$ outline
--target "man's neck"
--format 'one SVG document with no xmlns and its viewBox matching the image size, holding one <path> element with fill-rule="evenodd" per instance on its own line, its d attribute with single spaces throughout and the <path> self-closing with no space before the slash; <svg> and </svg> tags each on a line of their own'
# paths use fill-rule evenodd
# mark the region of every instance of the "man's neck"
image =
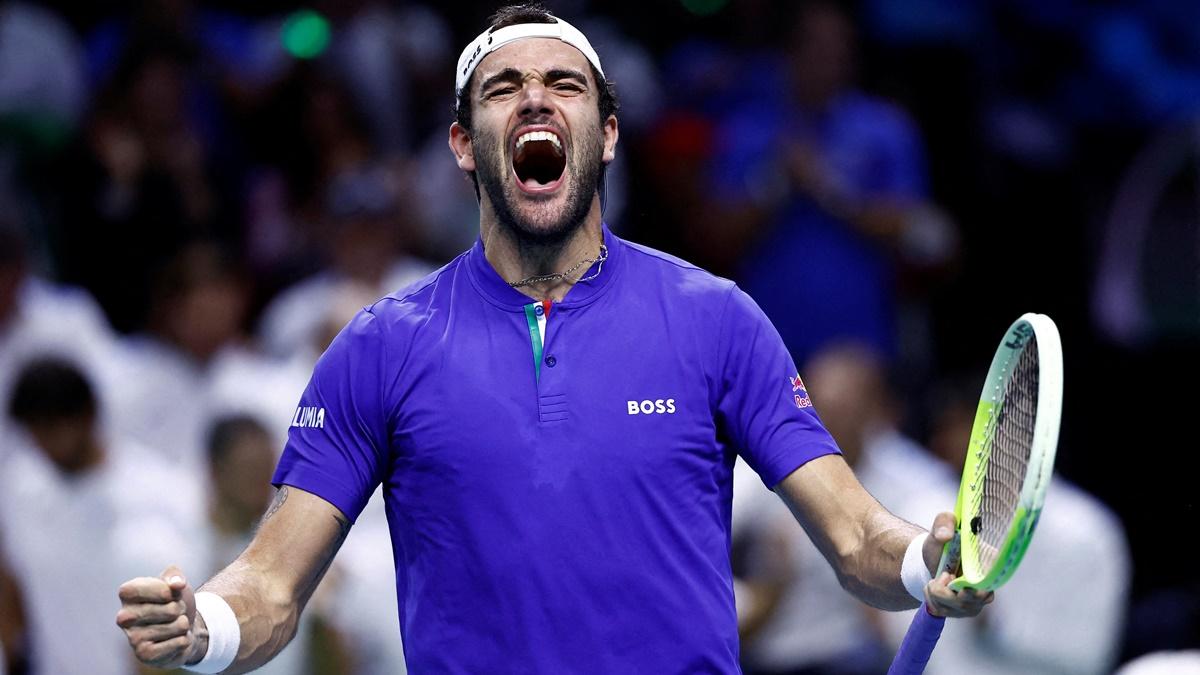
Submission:
<svg viewBox="0 0 1200 675">
<path fill-rule="evenodd" d="M 520 292 L 536 300 L 560 301 L 581 277 L 585 276 L 592 265 L 586 261 L 598 259 L 603 238 L 600 210 L 597 198 L 582 225 L 561 242 L 543 244 L 520 237 L 509 228 L 499 223 L 491 212 L 481 219 L 481 237 L 484 243 L 486 258 L 502 279 L 512 284 L 540 275 L 552 275 L 567 272 L 578 265 L 578 268 L 564 278 L 533 282 L 514 287 Z"/>
<path fill-rule="evenodd" d="M 60 471 L 73 478 L 81 477 L 91 473 L 105 462 L 107 455 L 103 441 L 98 436 L 93 436 L 86 441 L 84 448 L 83 448 L 69 466 L 59 465 Z"/>
</svg>

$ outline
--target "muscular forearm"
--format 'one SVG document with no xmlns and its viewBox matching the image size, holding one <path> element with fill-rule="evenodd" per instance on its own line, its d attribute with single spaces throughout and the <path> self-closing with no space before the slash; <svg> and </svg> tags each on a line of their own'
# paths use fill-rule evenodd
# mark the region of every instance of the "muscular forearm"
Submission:
<svg viewBox="0 0 1200 675">
<path fill-rule="evenodd" d="M 907 592 L 901 571 L 908 547 L 924 530 L 890 514 L 863 488 L 839 455 L 827 455 L 810 461 L 785 478 L 775 488 L 822 553 L 834 568 L 843 586 L 865 602 L 882 609 L 897 610 L 915 607 L 919 603 Z M 912 572 L 903 574 L 923 586 L 920 593 L 928 603 L 929 612 L 937 616 L 955 617 L 976 616 L 993 598 L 993 594 L 967 590 L 960 593 L 949 588 L 951 575 L 946 573 L 931 581 L 927 575 L 937 566 L 942 548 L 952 540 L 955 518 L 954 513 L 944 512 L 935 517 L 933 535 L 921 539 L 920 558 L 911 562 Z"/>
<path fill-rule="evenodd" d="M 282 539 L 294 525 L 282 528 L 276 522 L 268 523 L 291 494 L 308 497 L 285 486 L 277 494 L 275 502 L 265 516 L 258 536 L 240 557 L 202 586 L 199 591 L 217 594 L 228 603 L 238 621 L 240 640 L 236 659 L 225 673 L 243 673 L 262 666 L 282 650 L 295 635 L 302 611 L 328 568 L 350 529 L 350 523 L 339 513 L 318 504 L 317 512 L 291 512 L 279 517 L 294 519 L 306 516 L 309 527 L 330 528 L 332 538 L 322 538 L 309 551 L 295 545 L 289 546 Z M 196 628 L 196 647 L 189 664 L 198 661 L 207 652 L 209 627 L 198 614 Z M 281 575 L 276 572 L 291 565 L 298 554 L 313 563 L 304 567 L 309 571 L 299 576 Z"/>
<path fill-rule="evenodd" d="M 295 635 L 302 607 L 286 590 L 272 588 L 270 577 L 260 572 L 243 556 L 215 576 L 198 590 L 217 594 L 228 603 L 238 621 L 240 640 L 236 660 L 225 673 L 243 673 L 262 666 L 282 650 Z M 198 614 L 195 628 L 196 644 L 188 664 L 198 662 L 208 650 L 209 628 L 202 615 Z"/>
<path fill-rule="evenodd" d="M 924 530 L 893 515 L 880 506 L 863 517 L 862 544 L 841 559 L 838 569 L 838 576 L 844 588 L 866 603 L 884 610 L 900 610 L 916 607 L 919 603 L 905 588 L 901 580 L 900 572 L 904 556 L 910 542 Z"/>
<path fill-rule="evenodd" d="M 115 621 L 123 629 L 139 662 L 164 669 L 197 664 L 213 650 L 204 668 L 224 667 L 227 673 L 243 673 L 265 664 L 294 637 L 300 613 L 328 568 L 349 531 L 350 522 L 335 506 L 306 491 L 282 486 L 252 542 L 239 558 L 198 590 L 216 595 L 196 597 L 182 570 L 171 565 L 158 577 L 139 577 L 122 584 L 118 591 L 122 604 Z"/>
<path fill-rule="evenodd" d="M 924 530 L 889 513 L 861 485 L 840 456 L 830 455 L 813 460 L 787 477 L 775 488 L 835 571 L 843 587 L 868 604 L 882 609 L 895 610 L 915 607 L 918 603 L 906 590 L 901 579 L 901 565 L 909 543 Z"/>
</svg>

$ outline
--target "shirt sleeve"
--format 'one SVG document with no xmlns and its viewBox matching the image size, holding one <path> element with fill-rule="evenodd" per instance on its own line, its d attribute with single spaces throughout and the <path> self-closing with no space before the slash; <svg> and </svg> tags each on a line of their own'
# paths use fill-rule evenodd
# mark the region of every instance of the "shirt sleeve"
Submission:
<svg viewBox="0 0 1200 675">
<path fill-rule="evenodd" d="M 363 310 L 342 330 L 319 360 L 292 420 L 287 443 L 272 481 L 276 485 L 289 485 L 312 493 L 331 503 L 353 522 L 381 481 L 389 450 L 386 413 L 383 401 L 384 345 L 378 319 L 368 310 Z"/>
<path fill-rule="evenodd" d="M 718 348 L 722 367 L 718 407 L 718 416 L 726 435 L 768 488 L 772 488 L 790 473 L 809 461 L 823 455 L 841 453 L 813 409 L 805 386 L 777 331 L 754 301 L 740 289 L 733 288 L 723 315 Z"/>
</svg>

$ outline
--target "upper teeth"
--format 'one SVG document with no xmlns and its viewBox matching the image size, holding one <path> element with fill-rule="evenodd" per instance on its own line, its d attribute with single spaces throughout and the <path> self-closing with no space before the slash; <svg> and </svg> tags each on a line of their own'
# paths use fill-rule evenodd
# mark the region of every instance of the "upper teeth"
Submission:
<svg viewBox="0 0 1200 675">
<path fill-rule="evenodd" d="M 552 143 L 556 149 L 561 152 L 562 147 L 560 139 L 554 132 L 548 131 L 531 131 L 519 136 L 516 143 L 516 147 L 518 151 L 522 148 L 525 143 L 531 141 L 548 141 Z"/>
</svg>

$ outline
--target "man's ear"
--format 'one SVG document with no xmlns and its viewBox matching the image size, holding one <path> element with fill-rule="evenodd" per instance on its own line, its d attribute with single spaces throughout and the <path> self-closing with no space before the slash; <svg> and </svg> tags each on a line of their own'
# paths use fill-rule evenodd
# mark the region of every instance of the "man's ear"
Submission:
<svg viewBox="0 0 1200 675">
<path fill-rule="evenodd" d="M 475 171 L 476 167 L 471 136 L 467 130 L 455 121 L 450 127 L 448 143 L 455 156 L 458 167 L 463 170 L 469 172 Z"/>
<path fill-rule="evenodd" d="M 604 137 L 604 148 L 602 160 L 606 165 L 615 159 L 615 150 L 619 135 L 618 121 L 616 115 L 610 115 L 603 125 Z"/>
</svg>

